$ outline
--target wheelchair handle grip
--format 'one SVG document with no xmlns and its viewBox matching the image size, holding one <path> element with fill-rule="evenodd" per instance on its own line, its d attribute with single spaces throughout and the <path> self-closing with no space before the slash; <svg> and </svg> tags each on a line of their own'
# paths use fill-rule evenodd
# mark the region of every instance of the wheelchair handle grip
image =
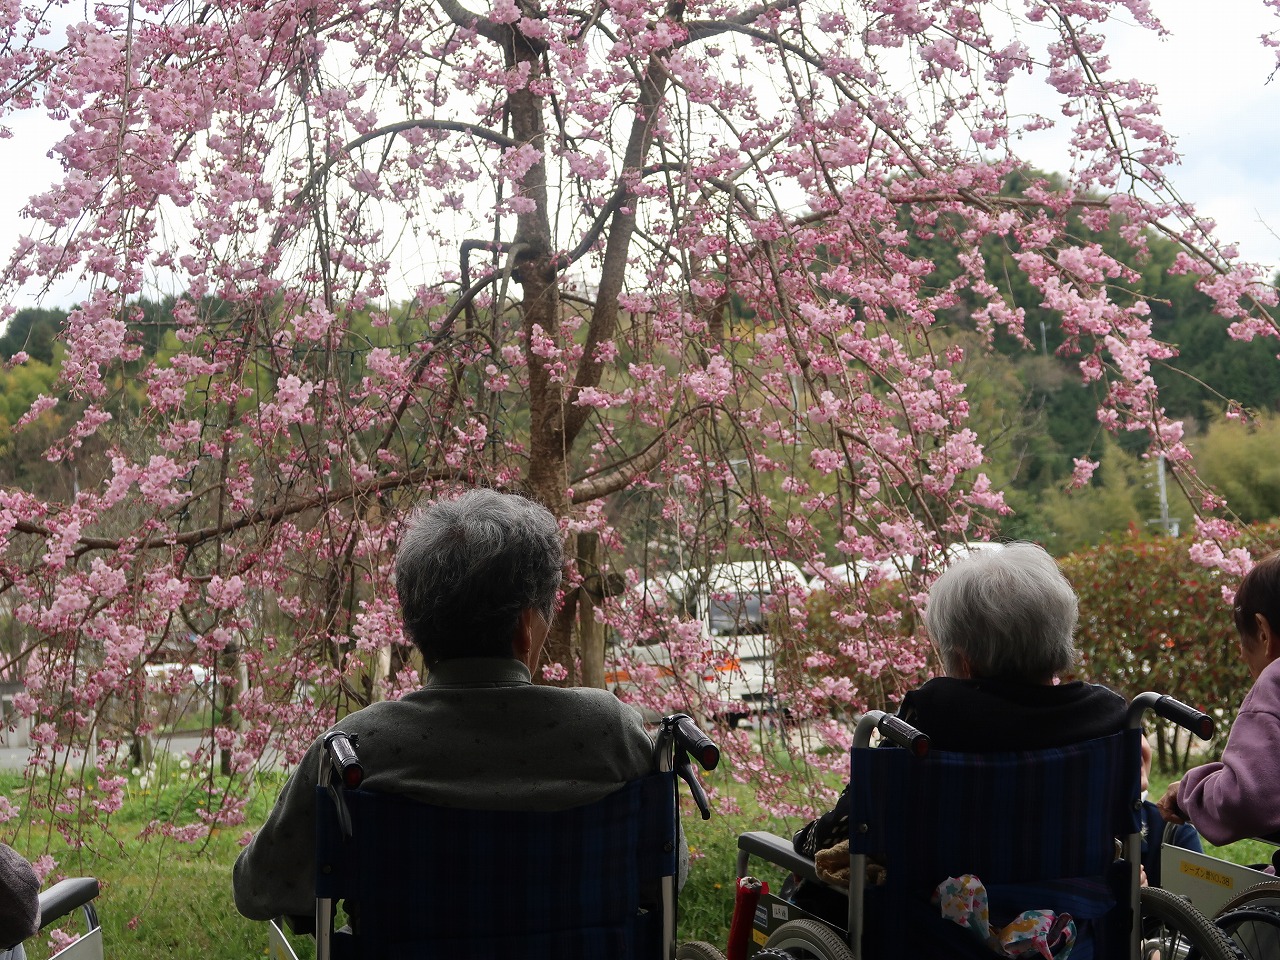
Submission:
<svg viewBox="0 0 1280 960">
<path fill-rule="evenodd" d="M 909 751 L 918 758 L 926 756 L 930 749 L 930 740 L 928 736 L 897 716 L 890 714 L 885 714 L 876 725 L 881 734 L 897 745 Z"/>
<path fill-rule="evenodd" d="M 708 735 L 703 732 L 688 715 L 676 715 L 674 724 L 677 747 L 685 750 L 706 771 L 714 770 L 717 766 L 720 758 L 720 751 L 717 745 Z"/>
<path fill-rule="evenodd" d="M 1188 729 L 1203 740 L 1209 740 L 1214 734 L 1216 725 L 1214 719 L 1205 713 L 1166 695 L 1160 697 L 1151 705 L 1151 709 L 1160 716 Z"/>
<path fill-rule="evenodd" d="M 355 751 L 353 741 L 354 737 L 339 730 L 326 734 L 323 742 L 333 768 L 344 788 L 355 789 L 361 785 L 364 775 L 364 769 Z"/>
</svg>

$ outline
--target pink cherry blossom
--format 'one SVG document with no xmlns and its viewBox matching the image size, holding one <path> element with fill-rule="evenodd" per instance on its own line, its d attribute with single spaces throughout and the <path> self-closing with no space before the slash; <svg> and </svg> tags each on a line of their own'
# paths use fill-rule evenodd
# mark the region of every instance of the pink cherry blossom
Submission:
<svg viewBox="0 0 1280 960">
<path fill-rule="evenodd" d="M 401 525 L 419 501 L 477 484 L 529 493 L 560 519 L 568 553 L 563 607 L 539 681 L 604 684 L 652 710 L 720 711 L 731 691 L 716 681 L 729 653 L 683 605 L 698 578 L 729 557 L 796 563 L 825 582 L 840 642 L 819 652 L 797 591 L 779 585 L 770 606 L 783 663 L 773 691 L 804 724 L 800 756 L 817 771 L 835 769 L 849 730 L 836 718 L 897 695 L 937 667 L 915 615 L 947 544 L 988 532 L 1009 509 L 991 469 L 965 368 L 999 336 L 1034 349 L 1029 312 L 1061 328 L 1061 354 L 1100 395 L 1099 426 L 1141 436 L 1201 508 L 1195 559 L 1233 574 L 1247 567 L 1221 497 L 1197 478 L 1183 424 L 1165 413 L 1153 373 L 1174 351 L 1156 339 L 1147 304 L 1128 295 L 1137 271 L 1071 229 L 1115 230 L 1139 252 L 1156 232 L 1181 245 L 1170 273 L 1190 275 L 1238 340 L 1275 336 L 1276 292 L 1168 182 L 1178 158 L 1155 92 L 1109 46 L 1112 19 L 1163 31 L 1144 0 L 1010 6 L 887 0 L 672 5 L 620 0 L 592 9 L 563 3 L 220 2 L 216 17 L 164 0 L 129 8 L 13 5 L 2 26 L 0 124 L 35 115 L 58 123 L 58 177 L 24 206 L 28 232 L 0 267 L 7 304 L 26 283 L 84 286 L 60 334 L 58 380 L 19 415 L 13 431 L 67 481 L 60 489 L 0 488 L 0 562 L 26 650 L 0 673 L 27 682 L 14 707 L 32 723 L 38 773 L 69 749 L 114 758 L 49 809 L 18 793 L 0 806 L 52 817 L 71 839 L 112 831 L 125 786 L 116 756 L 145 752 L 162 712 L 199 671 L 224 708 L 188 761 L 229 778 L 202 815 L 154 823 L 146 835 L 196 842 L 214 825 L 240 825 L 253 773 L 278 754 L 292 764 L 340 711 L 415 689 L 423 673 L 398 621 L 391 584 Z M 736 772 L 776 814 L 806 816 L 824 795 L 738 731 L 724 738 Z M 595 572 L 578 550 L 592 536 L 612 589 L 590 612 L 623 651 L 601 677 L 575 634 Z M 1061 181 L 1039 178 L 1011 197 L 1011 177 L 1025 178 L 1021 135 L 1057 126 L 1067 147 Z M 1045 116 L 1016 116 L 1005 97 L 1013 81 L 1041 84 L 1061 108 Z M 151 329 L 140 295 L 173 293 L 164 330 Z M 1075 486 L 1089 483 L 1098 463 L 1073 450 Z"/>
</svg>

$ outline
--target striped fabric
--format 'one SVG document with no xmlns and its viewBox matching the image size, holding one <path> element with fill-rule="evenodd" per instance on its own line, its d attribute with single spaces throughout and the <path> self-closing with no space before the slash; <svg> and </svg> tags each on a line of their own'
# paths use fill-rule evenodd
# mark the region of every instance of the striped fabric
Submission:
<svg viewBox="0 0 1280 960">
<path fill-rule="evenodd" d="M 930 894 L 945 878 L 969 873 L 981 879 L 991 895 L 992 922 L 1011 918 L 1024 909 L 1051 909 L 1070 912 L 1092 929 L 1108 931 L 1078 945 L 1072 958 L 1125 956 L 1128 948 L 1122 937 L 1129 913 L 1121 888 L 1128 879 L 1115 865 L 1115 840 L 1137 830 L 1140 757 L 1137 731 L 1127 731 L 1107 738 L 1045 751 L 986 754 L 933 753 L 920 760 L 899 749 L 864 749 L 852 751 L 851 852 L 868 854 L 887 867 L 887 883 L 868 898 L 868 929 L 890 953 L 926 932 L 918 919 L 938 916 L 926 908 Z M 1116 907 L 1125 915 L 1101 919 Z"/>
<path fill-rule="evenodd" d="M 575 960 L 657 957 L 659 905 L 652 901 L 658 878 L 674 874 L 676 838 L 674 775 L 657 774 L 631 783 L 597 803 L 556 812 L 473 811 L 424 805 L 400 796 L 356 790 L 345 793 L 353 824 L 353 841 L 341 842 L 332 801 L 319 788 L 317 895 L 348 899 L 359 936 L 335 939 L 335 957 L 479 960 L 518 957 Z"/>
</svg>

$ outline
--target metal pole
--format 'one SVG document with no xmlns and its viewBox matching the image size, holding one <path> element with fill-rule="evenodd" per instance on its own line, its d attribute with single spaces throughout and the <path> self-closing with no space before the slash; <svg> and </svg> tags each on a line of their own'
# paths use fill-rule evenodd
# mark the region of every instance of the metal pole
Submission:
<svg viewBox="0 0 1280 960">
<path fill-rule="evenodd" d="M 1163 532 L 1167 536 L 1172 536 L 1171 529 L 1165 472 L 1165 455 L 1161 452 L 1158 456 L 1158 488 L 1160 503 L 1160 521 Z"/>
</svg>

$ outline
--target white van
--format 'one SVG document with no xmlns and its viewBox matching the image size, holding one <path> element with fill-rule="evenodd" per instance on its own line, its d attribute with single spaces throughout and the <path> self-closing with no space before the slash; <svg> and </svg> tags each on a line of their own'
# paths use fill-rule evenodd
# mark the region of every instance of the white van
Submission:
<svg viewBox="0 0 1280 960">
<path fill-rule="evenodd" d="M 858 559 L 851 563 L 843 563 L 824 568 L 821 574 L 815 576 L 811 584 L 813 589 L 820 589 L 835 584 L 850 584 L 864 582 L 875 573 L 881 583 L 899 581 L 916 569 L 917 560 L 915 556 L 906 554 L 891 556 L 878 560 Z M 951 543 L 942 550 L 934 565 L 934 571 L 940 571 L 956 560 L 984 550 L 1001 549 L 1001 542 L 975 541 Z"/>
<path fill-rule="evenodd" d="M 648 646 L 613 647 L 614 666 L 605 676 L 609 687 L 624 693 L 629 686 L 654 680 L 671 684 L 688 682 L 690 690 L 702 703 L 700 712 L 726 717 L 731 725 L 754 712 L 771 707 L 776 687 L 774 676 L 773 639 L 766 632 L 766 621 L 770 617 L 768 599 L 786 585 L 793 590 L 807 591 L 805 579 L 799 567 L 788 561 L 739 561 L 715 565 L 708 571 L 680 571 L 654 581 L 644 581 L 636 588 L 645 604 L 653 604 L 666 615 L 697 623 L 699 641 L 710 640 L 711 656 L 706 660 L 695 660 L 682 650 L 679 638 L 658 637 Z M 634 676 L 618 660 L 634 662 L 645 677 Z"/>
<path fill-rule="evenodd" d="M 879 582 L 892 582 L 901 581 L 906 574 L 914 570 L 916 559 L 913 555 L 898 555 L 879 560 L 869 560 L 860 558 L 851 563 L 843 563 L 824 568 L 823 572 L 815 576 L 811 582 L 811 588 L 818 589 L 830 584 L 845 584 L 860 583 L 867 580 L 874 574 L 878 574 Z"/>
</svg>

